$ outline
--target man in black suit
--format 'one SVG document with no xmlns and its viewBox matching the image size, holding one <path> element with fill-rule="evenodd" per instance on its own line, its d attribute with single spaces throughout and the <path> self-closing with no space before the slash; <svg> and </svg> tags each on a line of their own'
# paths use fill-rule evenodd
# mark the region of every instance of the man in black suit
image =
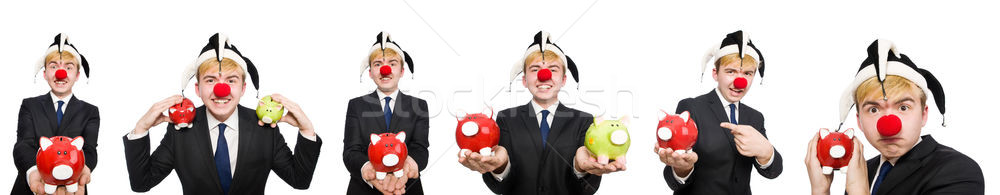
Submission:
<svg viewBox="0 0 1000 195">
<path fill-rule="evenodd" d="M 312 123 L 297 104 L 278 94 L 271 95 L 273 100 L 283 105 L 289 112 L 278 121 L 300 128 L 294 152 L 288 147 L 275 122 L 267 126 L 257 118 L 254 110 L 238 105 L 245 88 L 246 70 L 256 70 L 252 63 L 240 54 L 223 36 L 215 34 L 204 49 L 196 64 L 191 66 L 184 78 L 197 77 L 196 92 L 205 105 L 195 109 L 196 117 L 189 128 L 178 128 L 169 124 L 159 146 L 150 154 L 149 128 L 171 120 L 162 113 L 175 104 L 181 103 L 184 97 L 176 95 L 154 104 L 144 116 L 138 121 L 134 130 L 123 137 L 127 167 L 132 191 L 147 192 L 175 170 L 182 185 L 184 194 L 263 194 L 268 176 L 272 170 L 288 184 L 297 189 L 307 189 L 310 185 L 323 141 L 314 132 Z M 255 71 L 250 71 L 250 76 L 256 88 L 259 84 Z M 182 80 L 182 86 L 186 86 L 188 80 Z"/>
<path fill-rule="evenodd" d="M 763 114 L 740 101 L 747 93 L 758 68 L 763 77 L 763 59 L 754 45 L 744 36 L 742 30 L 727 35 L 719 48 L 714 51 L 710 61 L 714 61 L 713 78 L 718 84 L 715 90 L 695 98 L 689 98 L 679 101 L 675 112 L 689 111 L 700 131 L 692 152 L 675 152 L 671 149 L 655 149 L 661 161 L 667 165 L 663 171 L 663 177 L 675 194 L 752 194 L 749 184 L 751 170 L 756 169 L 759 174 L 770 179 L 776 178 L 782 171 L 782 158 L 770 143 L 766 136 Z"/>
<path fill-rule="evenodd" d="M 429 140 L 428 142 L 429 125 L 428 106 L 425 100 L 404 94 L 398 90 L 398 81 L 403 77 L 405 70 L 413 71 L 413 63 L 408 53 L 402 50 L 385 32 L 378 33 L 376 43 L 371 47 L 368 58 L 361 66 L 362 71 L 368 70 L 369 76 L 378 88 L 375 92 L 351 99 L 348 104 L 345 126 L 343 161 L 351 176 L 346 194 L 423 194 L 422 184 L 419 179 L 419 172 L 427 167 Z M 381 180 L 377 179 L 375 171 L 368 157 L 368 148 L 371 143 L 370 134 L 395 133 L 406 132 L 405 142 L 408 151 L 403 170 L 406 176 L 388 176 Z"/>
<path fill-rule="evenodd" d="M 51 44 L 45 56 L 36 66 L 37 70 L 44 70 L 43 76 L 50 88 L 50 93 L 30 98 L 26 98 L 22 102 L 18 117 L 17 134 L 17 141 L 13 148 L 14 163 L 18 171 L 11 194 L 41 194 L 45 193 L 42 180 L 36 166 L 36 156 L 39 149 L 39 139 L 43 137 L 64 136 L 71 137 L 82 136 L 84 140 L 83 150 L 85 161 L 85 166 L 76 185 L 76 194 L 86 194 L 85 186 L 90 180 L 90 174 L 97 164 L 97 154 L 96 150 L 100 121 L 98 107 L 74 97 L 72 88 L 79 77 L 80 69 L 84 70 L 85 75 L 89 76 L 89 66 L 86 60 L 67 39 L 64 35 L 60 34 L 55 37 L 55 42 Z M 66 187 L 59 187 L 56 193 L 66 193 Z"/>
<path fill-rule="evenodd" d="M 854 139 L 854 149 L 847 167 L 846 194 L 984 194 L 985 186 L 982 170 L 974 160 L 952 148 L 938 143 L 931 135 L 921 135 L 921 130 L 926 123 L 929 112 L 927 101 L 928 94 L 933 95 L 937 107 L 943 118 L 945 111 L 944 92 L 940 82 L 929 71 L 919 68 L 905 55 L 897 53 L 892 43 L 885 40 L 877 40 L 868 47 L 868 57 L 863 63 L 852 84 L 845 90 L 841 100 L 841 124 L 845 120 L 852 107 L 857 109 L 857 116 L 858 125 L 868 141 L 881 154 L 871 159 L 864 161 L 863 148 L 860 139 Z M 824 175 L 817 156 L 816 142 L 821 138 L 818 133 L 810 142 L 805 162 L 812 188 L 813 194 L 828 194 L 833 175 Z"/>
<path fill-rule="evenodd" d="M 594 194 L 599 187 L 602 174 L 625 170 L 624 158 L 601 165 L 584 146 L 584 139 L 587 129 L 594 121 L 592 114 L 569 108 L 558 102 L 558 92 L 566 83 L 566 70 L 570 71 L 578 81 L 576 66 L 556 45 L 552 43 L 547 33 L 539 32 L 535 37 L 535 41 L 529 48 L 520 64 L 516 64 L 512 80 L 523 71 L 522 83 L 534 97 L 528 104 L 499 111 L 497 122 L 500 129 L 500 145 L 493 147 L 494 155 L 486 156 L 470 151 L 464 151 L 459 153 L 459 163 L 468 168 L 482 174 L 482 178 L 489 189 L 495 194 Z"/>
</svg>

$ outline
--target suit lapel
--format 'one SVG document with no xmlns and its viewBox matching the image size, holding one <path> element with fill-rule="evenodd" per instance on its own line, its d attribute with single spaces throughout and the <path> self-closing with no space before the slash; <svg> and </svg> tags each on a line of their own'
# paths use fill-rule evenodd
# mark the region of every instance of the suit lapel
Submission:
<svg viewBox="0 0 1000 195">
<path fill-rule="evenodd" d="M 709 108 L 714 114 L 718 121 L 730 121 L 723 107 L 724 105 L 721 103 L 715 90 L 714 90 L 702 96 L 702 97 L 706 98 L 709 103 L 710 101 Z M 719 128 L 724 131 L 722 133 L 726 135 L 728 139 L 727 140 L 735 151 L 735 144 L 733 140 L 734 138 L 729 129 Z M 708 125 L 714 125 L 713 123 Z"/>
<path fill-rule="evenodd" d="M 939 144 L 928 135 L 923 137 L 923 140 L 900 158 L 892 169 L 888 173 L 880 186 L 880 190 L 878 194 L 887 194 L 899 184 L 905 180 L 924 164 L 924 157 L 928 156 L 936 147 Z"/>
<path fill-rule="evenodd" d="M 531 139 L 530 141 L 533 145 L 535 149 L 536 155 L 540 155 L 543 148 L 541 145 L 540 128 L 538 125 L 534 110 L 530 102 L 527 104 L 522 106 L 518 108 L 520 116 L 518 116 L 522 121 L 526 131 L 524 133 L 528 134 Z"/>
<path fill-rule="evenodd" d="M 557 105 L 556 112 L 551 114 L 554 114 L 552 124 L 550 128 L 549 134 L 546 141 L 549 143 L 555 143 L 559 141 L 558 136 L 565 128 L 567 121 L 573 118 L 573 113 L 569 112 L 567 108 L 560 103 Z"/>
<path fill-rule="evenodd" d="M 41 135 L 46 135 L 51 136 L 56 132 L 58 125 L 56 122 L 56 118 L 55 107 L 52 102 L 53 101 L 50 94 L 44 94 L 41 102 L 38 102 L 43 109 L 48 121 L 50 128 L 46 129 L 39 129 Z"/>
<path fill-rule="evenodd" d="M 398 123 L 402 120 L 400 114 L 407 114 L 410 112 L 406 109 L 410 106 L 409 102 L 409 97 L 402 93 L 403 92 L 398 92 L 395 103 L 393 106 L 392 114 L 390 122 L 389 131 L 391 133 L 395 133 L 401 131 Z"/>
<path fill-rule="evenodd" d="M 180 130 L 183 131 L 194 131 L 189 133 L 195 133 L 196 137 L 200 137 L 203 139 L 195 139 L 201 141 L 194 141 L 200 146 L 196 146 L 202 151 L 200 155 L 203 163 L 208 171 L 205 175 L 211 177 L 217 189 L 221 192 L 221 184 L 218 177 L 216 166 L 214 160 L 214 152 L 211 146 L 211 142 L 216 140 L 211 140 L 211 138 L 207 121 L 208 113 L 206 107 L 203 106 L 198 109 L 194 125 L 195 128 Z"/>
<path fill-rule="evenodd" d="M 252 148 L 253 144 L 239 144 L 235 170 L 231 185 L 231 189 L 236 189 L 243 188 L 243 186 L 239 186 L 239 179 L 245 177 L 240 174 L 247 171 L 246 160 L 241 160 L 248 158 L 247 155 L 253 155 Z M 239 138 L 239 143 L 254 143 L 254 138 L 257 132 L 250 129 L 258 127 L 257 124 L 253 123 L 256 119 L 247 117 L 256 116 L 251 113 L 240 113 L 239 125 L 239 129 L 237 129 Z M 238 111 L 243 109 L 236 108 L 238 109 Z"/>
<path fill-rule="evenodd" d="M 362 120 L 367 119 L 372 119 L 373 117 L 376 122 L 378 129 L 371 130 L 372 133 L 376 133 L 386 132 L 387 127 L 385 124 L 384 117 L 380 114 L 376 115 L 379 117 L 370 116 L 374 113 L 384 113 L 384 112 L 377 94 L 375 94 L 379 92 L 377 90 L 371 93 L 363 98 L 365 103 L 369 105 L 367 111 L 363 111 L 361 116 Z"/>
<path fill-rule="evenodd" d="M 78 99 L 74 96 L 70 98 L 70 99 L 66 106 L 67 107 L 64 111 L 63 117 L 59 124 L 57 128 L 57 132 L 61 134 L 65 134 L 65 129 L 69 128 L 68 124 L 72 117 L 76 117 L 77 113 L 79 113 L 82 108 L 80 103 Z"/>
</svg>

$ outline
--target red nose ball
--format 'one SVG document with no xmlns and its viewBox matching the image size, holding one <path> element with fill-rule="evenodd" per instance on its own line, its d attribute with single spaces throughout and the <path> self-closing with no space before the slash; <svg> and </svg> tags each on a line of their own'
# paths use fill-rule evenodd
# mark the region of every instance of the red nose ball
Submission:
<svg viewBox="0 0 1000 195">
<path fill-rule="evenodd" d="M 746 79 L 741 77 L 734 79 L 734 87 L 738 89 L 743 89 L 747 87 L 748 83 Z"/>
<path fill-rule="evenodd" d="M 216 97 L 225 97 L 229 95 L 230 95 L 231 91 L 229 84 L 219 83 L 214 86 L 214 90 L 213 91 Z"/>
<path fill-rule="evenodd" d="M 538 81 L 547 81 L 551 79 L 552 78 L 552 74 L 550 70 L 548 69 L 542 69 L 537 73 L 537 77 Z"/>
<path fill-rule="evenodd" d="M 877 122 L 877 128 L 879 133 L 883 136 L 891 136 L 895 135 L 899 133 L 901 129 L 901 119 L 897 116 L 892 114 L 881 117 Z"/>
<path fill-rule="evenodd" d="M 388 66 L 382 66 L 380 69 L 380 74 L 384 76 L 390 75 L 392 72 L 392 68 Z"/>
<path fill-rule="evenodd" d="M 55 71 L 55 75 L 54 75 L 57 80 L 62 80 L 67 78 L 68 76 L 68 75 L 66 71 L 62 69 Z"/>
</svg>

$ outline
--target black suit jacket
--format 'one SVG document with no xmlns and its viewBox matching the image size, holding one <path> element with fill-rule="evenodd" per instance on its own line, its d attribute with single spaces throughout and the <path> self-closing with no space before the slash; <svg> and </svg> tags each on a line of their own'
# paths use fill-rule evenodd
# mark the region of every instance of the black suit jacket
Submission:
<svg viewBox="0 0 1000 195">
<path fill-rule="evenodd" d="M 783 169 L 782 158 L 778 151 L 774 150 L 772 163 L 767 169 L 761 169 L 755 158 L 742 156 L 737 150 L 730 130 L 720 127 L 720 123 L 730 121 L 724 108 L 727 104 L 722 103 L 717 93 L 713 91 L 695 98 L 688 98 L 680 101 L 677 106 L 676 112 L 689 111 L 699 130 L 697 141 L 692 149 L 699 155 L 699 160 L 695 163 L 693 171 L 684 184 L 677 181 L 670 166 L 666 166 L 663 172 L 663 176 L 675 194 L 751 194 L 749 183 L 751 170 L 756 169 L 758 173 L 766 178 L 773 179 L 780 175 Z M 749 125 L 753 127 L 766 137 L 764 125 L 764 119 L 761 113 L 744 104 L 740 103 L 738 109 L 739 125 Z"/>
<path fill-rule="evenodd" d="M 541 194 L 594 194 L 599 188 L 601 177 L 595 175 L 587 174 L 579 179 L 574 173 L 573 161 L 578 148 L 584 145 L 585 133 L 594 120 L 593 115 L 567 107 L 561 104 L 557 106 L 546 142 L 546 145 L 542 145 L 540 129 L 533 107 L 530 103 L 514 108 L 505 109 L 497 114 L 497 122 L 501 132 L 499 145 L 506 148 L 509 158 L 510 172 L 502 181 L 498 181 L 490 172 L 482 175 L 483 180 L 491 191 L 498 194 L 516 194 L 520 195 Z"/>
<path fill-rule="evenodd" d="M 354 195 L 359 194 L 382 194 L 370 186 L 362 179 L 361 168 L 368 161 L 368 148 L 370 144 L 370 134 L 395 133 L 402 131 L 406 132 L 405 141 L 409 156 L 413 158 L 421 171 L 426 168 L 428 161 L 428 146 L 429 122 L 428 107 L 426 101 L 399 92 L 394 105 L 389 127 L 386 127 L 383 110 L 376 91 L 367 95 L 354 98 L 349 101 L 346 115 L 343 158 L 344 163 L 351 175 L 346 194 Z M 406 194 L 423 194 L 422 185 L 419 178 L 407 180 Z"/>
<path fill-rule="evenodd" d="M 17 141 L 14 145 L 13 154 L 14 163 L 18 171 L 11 194 L 32 194 L 25 178 L 25 172 L 31 167 L 36 165 L 36 156 L 39 149 L 39 137 L 63 136 L 72 137 L 80 136 L 84 137 L 84 143 L 83 150 L 85 158 L 85 164 L 93 171 L 96 167 L 98 158 L 96 150 L 98 139 L 100 120 L 98 108 L 73 96 L 67 103 L 61 124 L 56 123 L 56 110 L 51 95 L 47 93 L 39 96 L 23 99 L 19 113 L 17 129 Z"/>
<path fill-rule="evenodd" d="M 929 135 L 924 135 L 922 141 L 901 157 L 884 178 L 876 195 L 895 194 L 984 194 L 984 178 L 981 168 L 974 160 L 950 147 L 939 144 Z M 874 182 L 874 177 L 880 165 L 881 154 L 867 161 L 868 175 L 868 182 Z"/>
<path fill-rule="evenodd" d="M 129 140 L 127 136 L 123 136 L 127 168 L 132 190 L 136 192 L 146 192 L 158 184 L 175 169 L 185 194 L 223 194 L 214 161 L 214 153 L 212 149 L 208 126 L 206 108 L 202 106 L 197 108 L 193 127 L 176 131 L 173 125 L 169 125 L 156 150 L 150 156 L 150 139 L 148 135 L 136 140 Z M 239 148 L 230 152 L 238 152 L 235 169 L 229 194 L 263 194 L 268 176 L 272 170 L 288 184 L 297 189 L 307 189 L 310 185 L 320 152 L 322 141 L 317 135 L 316 143 L 299 135 L 293 152 L 288 147 L 278 129 L 257 125 L 258 118 L 254 110 L 239 105 L 235 112 L 239 112 Z"/>
</svg>

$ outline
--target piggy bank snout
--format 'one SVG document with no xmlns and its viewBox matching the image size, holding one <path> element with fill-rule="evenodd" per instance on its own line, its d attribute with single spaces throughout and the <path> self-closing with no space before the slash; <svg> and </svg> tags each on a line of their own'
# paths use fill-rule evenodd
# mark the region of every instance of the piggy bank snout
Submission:
<svg viewBox="0 0 1000 195">
<path fill-rule="evenodd" d="M 840 145 L 835 145 L 831 147 L 829 151 L 830 156 L 834 158 L 841 158 L 845 156 L 846 152 L 846 150 L 844 146 Z"/>
<path fill-rule="evenodd" d="M 466 123 L 462 125 L 462 127 L 461 131 L 463 135 L 468 136 L 472 136 L 476 135 L 479 131 L 479 125 L 474 122 L 466 122 Z"/>
<path fill-rule="evenodd" d="M 58 180 L 64 180 L 68 179 L 72 176 L 74 171 L 73 170 L 70 166 L 66 165 L 59 165 L 55 167 L 54 167 L 51 172 L 53 177 L 54 178 Z"/>
<path fill-rule="evenodd" d="M 396 154 L 385 154 L 387 155 L 383 156 L 382 161 L 383 165 L 391 167 L 392 166 L 396 166 L 399 162 L 399 156 Z"/>
<path fill-rule="evenodd" d="M 667 141 L 671 139 L 672 137 L 672 132 L 670 128 L 666 127 L 662 127 L 657 130 L 657 136 L 660 140 Z"/>
<path fill-rule="evenodd" d="M 629 137 L 628 133 L 624 130 L 616 130 L 612 132 L 610 137 L 612 144 L 617 145 L 622 145 L 626 143 L 629 139 Z"/>
</svg>

